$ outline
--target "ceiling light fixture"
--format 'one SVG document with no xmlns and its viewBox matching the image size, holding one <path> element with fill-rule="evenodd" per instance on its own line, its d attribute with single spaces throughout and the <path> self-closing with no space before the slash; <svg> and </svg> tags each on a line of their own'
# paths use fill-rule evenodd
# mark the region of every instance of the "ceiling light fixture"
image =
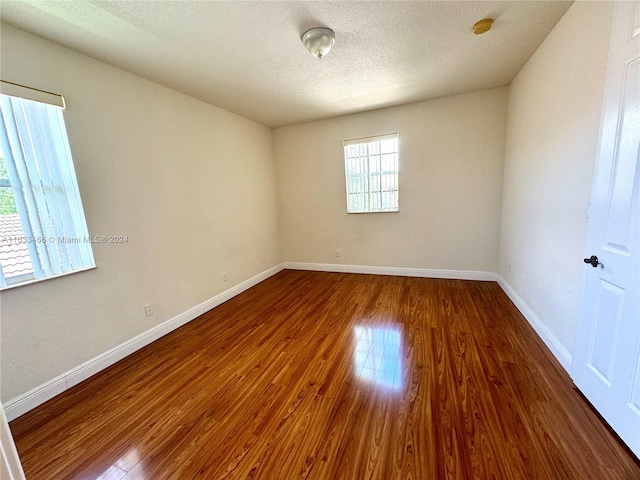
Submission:
<svg viewBox="0 0 640 480">
<path fill-rule="evenodd" d="M 306 49 L 313 55 L 320 59 L 324 56 L 329 53 L 335 41 L 335 35 L 334 31 L 328 28 L 320 27 L 313 28 L 305 32 L 302 37 L 302 41 Z"/>
<path fill-rule="evenodd" d="M 477 35 L 485 33 L 491 29 L 494 21 L 492 18 L 486 18 L 476 22 L 473 26 L 473 32 Z"/>
</svg>

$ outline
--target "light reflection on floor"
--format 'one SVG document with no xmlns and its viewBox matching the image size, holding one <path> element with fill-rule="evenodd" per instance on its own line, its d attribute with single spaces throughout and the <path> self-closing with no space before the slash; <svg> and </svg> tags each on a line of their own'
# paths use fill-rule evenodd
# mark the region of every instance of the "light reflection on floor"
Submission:
<svg viewBox="0 0 640 480">
<path fill-rule="evenodd" d="M 354 326 L 354 332 L 357 342 L 354 354 L 354 370 L 357 378 L 365 382 L 375 384 L 376 387 L 395 390 L 401 389 L 403 385 L 403 373 L 401 353 L 401 335 L 398 329 L 391 327 L 374 327 Z"/>
<path fill-rule="evenodd" d="M 130 450 L 117 461 L 97 477 L 90 477 L 96 480 L 119 480 L 126 476 L 126 478 L 130 478 L 127 474 L 127 470 L 131 470 L 133 466 L 139 466 L 140 458 L 137 449 L 135 448 Z"/>
</svg>

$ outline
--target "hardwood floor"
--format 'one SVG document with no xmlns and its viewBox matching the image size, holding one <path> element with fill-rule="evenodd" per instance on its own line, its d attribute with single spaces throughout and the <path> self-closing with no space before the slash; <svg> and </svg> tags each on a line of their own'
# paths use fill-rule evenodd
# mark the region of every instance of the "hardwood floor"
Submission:
<svg viewBox="0 0 640 480">
<path fill-rule="evenodd" d="M 576 479 L 640 479 L 640 464 L 623 447 L 573 387 L 571 381 L 496 283 L 295 271 L 284 271 L 10 423 L 28 479 L 207 479 L 230 478 L 292 479 Z"/>
</svg>

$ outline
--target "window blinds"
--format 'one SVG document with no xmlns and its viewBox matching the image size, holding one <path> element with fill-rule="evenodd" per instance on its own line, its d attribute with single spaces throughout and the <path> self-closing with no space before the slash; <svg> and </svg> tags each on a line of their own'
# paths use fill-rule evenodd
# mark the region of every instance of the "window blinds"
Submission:
<svg viewBox="0 0 640 480">
<path fill-rule="evenodd" d="M 61 108 L 42 103 L 4 95 L 0 95 L 1 116 L 0 141 L 1 154 L 5 160 L 10 183 L 22 225 L 33 268 L 34 278 L 44 278 L 95 266 L 68 142 Z"/>
<path fill-rule="evenodd" d="M 11 96 L 25 99 L 47 104 L 63 108 L 65 108 L 65 101 L 62 95 L 51 92 L 22 85 L 4 80 L 0 80 L 0 93 Z"/>
<path fill-rule="evenodd" d="M 345 164 L 345 170 L 347 197 L 347 213 L 357 213 L 398 211 L 399 207 L 398 196 L 398 133 L 343 141 Z"/>
</svg>

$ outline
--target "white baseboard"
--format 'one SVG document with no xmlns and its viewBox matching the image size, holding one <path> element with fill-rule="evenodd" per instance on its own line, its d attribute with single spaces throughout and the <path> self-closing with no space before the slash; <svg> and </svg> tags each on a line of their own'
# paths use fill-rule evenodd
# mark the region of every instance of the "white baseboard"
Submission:
<svg viewBox="0 0 640 480">
<path fill-rule="evenodd" d="M 16 418 L 75 385 L 176 329 L 279 272 L 285 268 L 285 264 L 281 263 L 217 295 L 125 342 L 98 356 L 9 401 L 4 406 L 6 417 L 10 421 Z"/>
<path fill-rule="evenodd" d="M 561 365 L 569 374 L 571 373 L 572 355 L 565 345 L 548 329 L 524 301 L 500 274 L 496 274 L 497 282 L 511 300 L 519 310 Z"/>
<path fill-rule="evenodd" d="M 366 266 L 357 265 L 335 264 L 303 263 L 301 262 L 285 262 L 285 269 L 349 273 L 401 276 L 449 279 L 489 281 L 496 281 L 496 274 L 492 272 L 478 271 L 445 270 L 396 267 Z"/>
<path fill-rule="evenodd" d="M 151 343 L 284 269 L 401 276 L 486 281 L 497 281 L 502 288 L 567 372 L 570 372 L 572 357 L 569 351 L 540 320 L 506 281 L 499 275 L 493 272 L 426 269 L 395 267 L 362 266 L 356 265 L 286 262 L 275 266 L 211 298 L 94 358 L 7 402 L 4 407 L 6 417 L 10 421 L 16 418 Z"/>
</svg>

